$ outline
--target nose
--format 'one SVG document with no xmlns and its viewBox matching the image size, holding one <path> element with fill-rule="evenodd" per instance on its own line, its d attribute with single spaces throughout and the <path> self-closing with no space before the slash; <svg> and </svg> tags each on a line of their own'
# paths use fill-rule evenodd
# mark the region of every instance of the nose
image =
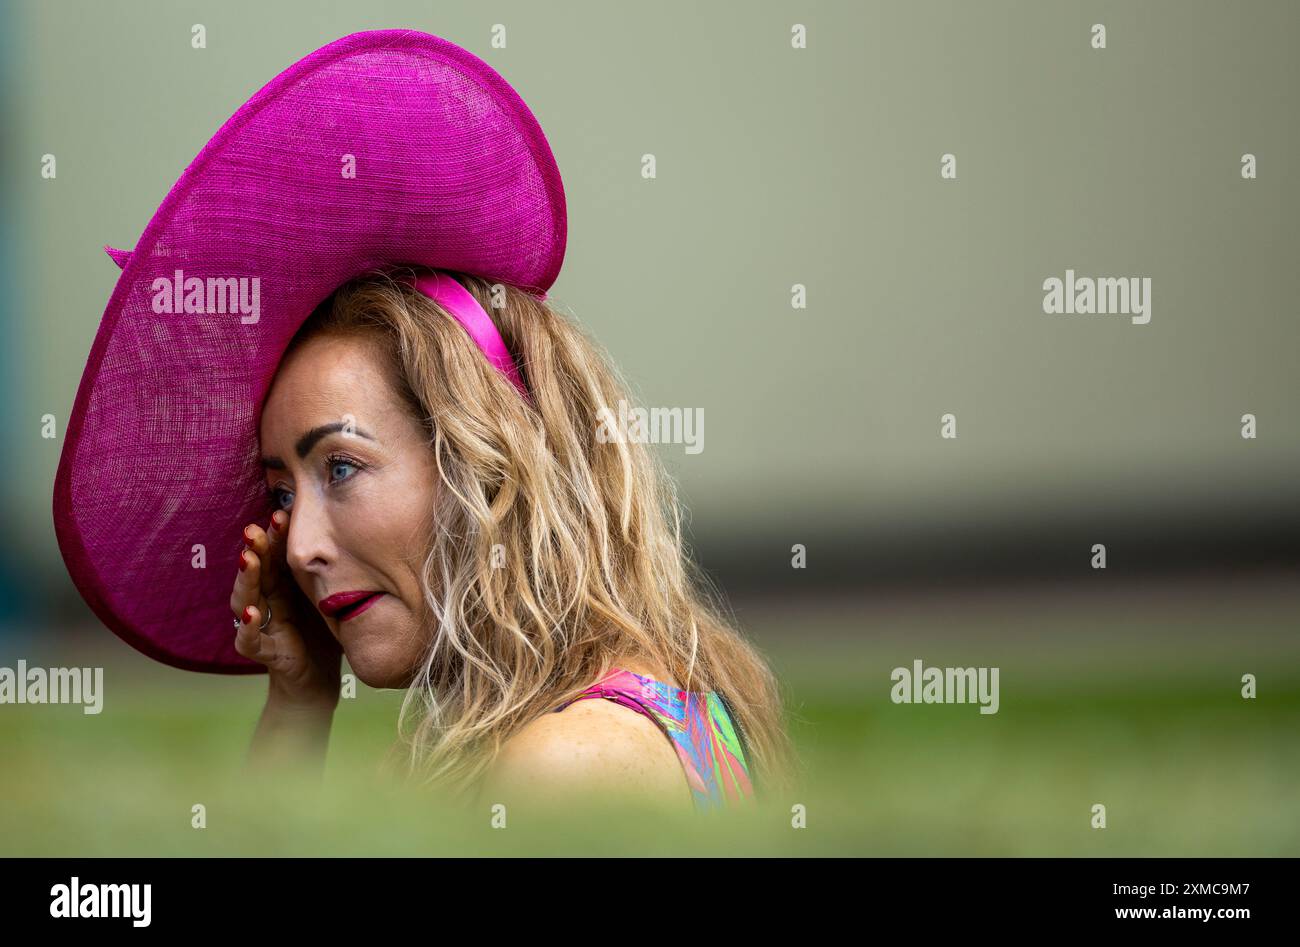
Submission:
<svg viewBox="0 0 1300 947">
<path fill-rule="evenodd" d="M 328 516 L 320 504 L 313 502 L 308 490 L 303 492 L 308 495 L 296 495 L 290 508 L 285 550 L 286 562 L 292 572 L 298 575 L 319 574 L 327 564 L 333 560 L 333 546 Z"/>
</svg>

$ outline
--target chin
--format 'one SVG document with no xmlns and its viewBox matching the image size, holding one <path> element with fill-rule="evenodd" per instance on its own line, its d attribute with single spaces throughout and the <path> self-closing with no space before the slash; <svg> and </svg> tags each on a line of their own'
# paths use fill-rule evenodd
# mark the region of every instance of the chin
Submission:
<svg viewBox="0 0 1300 947">
<path fill-rule="evenodd" d="M 360 642 L 352 647 L 344 646 L 344 653 L 350 668 L 357 678 L 371 688 L 383 689 L 407 687 L 414 673 L 410 656 L 394 654 L 384 648 L 379 648 Z"/>
<path fill-rule="evenodd" d="M 408 631 L 408 614 L 402 611 L 387 615 L 386 610 L 402 603 L 390 595 L 384 595 L 384 601 L 377 602 L 364 613 L 346 621 L 334 621 L 334 629 L 350 669 L 360 681 L 373 688 L 405 689 L 416 675 L 424 657 L 423 637 Z"/>
</svg>

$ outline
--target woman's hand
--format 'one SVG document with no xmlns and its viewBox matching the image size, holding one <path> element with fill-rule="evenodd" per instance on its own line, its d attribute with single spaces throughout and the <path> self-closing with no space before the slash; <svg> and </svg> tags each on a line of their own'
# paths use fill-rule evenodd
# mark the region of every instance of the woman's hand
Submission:
<svg viewBox="0 0 1300 947">
<path fill-rule="evenodd" d="M 241 554 L 241 565 L 230 601 L 232 610 L 241 623 L 236 633 L 235 645 L 237 653 L 266 665 L 269 671 L 268 706 L 286 709 L 327 709 L 332 711 L 339 699 L 342 649 L 319 613 L 307 599 L 288 570 L 285 559 L 289 514 L 281 509 L 273 512 L 269 532 L 252 523 L 244 529 L 246 547 Z M 265 630 L 259 629 L 270 606 L 271 620 Z"/>
</svg>

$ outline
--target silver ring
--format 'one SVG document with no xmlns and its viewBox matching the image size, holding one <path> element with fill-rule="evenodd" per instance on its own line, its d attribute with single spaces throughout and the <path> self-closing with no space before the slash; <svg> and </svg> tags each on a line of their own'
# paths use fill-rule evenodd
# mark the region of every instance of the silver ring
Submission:
<svg viewBox="0 0 1300 947">
<path fill-rule="evenodd" d="M 259 627 L 259 630 L 265 630 L 271 621 L 272 613 L 272 608 L 270 603 L 268 601 L 266 618 Z M 238 630 L 242 624 L 240 619 L 237 617 L 232 619 L 234 629 Z"/>
</svg>

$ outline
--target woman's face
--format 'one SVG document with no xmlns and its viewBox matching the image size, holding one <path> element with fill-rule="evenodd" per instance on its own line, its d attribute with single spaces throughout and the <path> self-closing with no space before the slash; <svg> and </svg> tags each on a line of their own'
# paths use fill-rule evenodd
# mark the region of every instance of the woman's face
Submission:
<svg viewBox="0 0 1300 947">
<path fill-rule="evenodd" d="M 280 365 L 263 409 L 260 436 L 266 483 L 273 492 L 272 507 L 289 512 L 286 561 L 300 588 L 318 608 L 358 677 L 372 687 L 404 687 L 418 664 L 427 641 L 427 613 L 417 575 L 427 542 L 423 527 L 431 522 L 438 482 L 436 464 L 423 426 L 393 389 L 386 366 L 372 342 L 353 336 L 314 336 L 290 353 Z M 376 599 L 352 616 L 333 614 L 336 604 L 323 600 L 346 592 L 378 592 Z"/>
</svg>

